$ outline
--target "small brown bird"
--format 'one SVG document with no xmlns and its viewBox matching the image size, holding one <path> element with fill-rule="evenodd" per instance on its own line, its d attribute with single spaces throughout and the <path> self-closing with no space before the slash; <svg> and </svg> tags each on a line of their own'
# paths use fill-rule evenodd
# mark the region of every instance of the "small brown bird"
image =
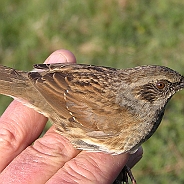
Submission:
<svg viewBox="0 0 184 184">
<path fill-rule="evenodd" d="M 0 93 L 6 95 L 13 97 L 17 99 L 29 107 L 33 108 L 50 119 L 56 126 L 59 133 L 67 137 L 73 144 L 76 148 L 89 151 L 106 152 L 112 154 L 118 154 L 134 151 L 155 132 L 161 121 L 164 113 L 165 107 L 170 98 L 178 91 L 184 87 L 184 77 L 175 71 L 163 66 L 143 66 L 127 69 L 116 69 L 107 67 L 73 64 L 39 64 L 34 66 L 34 70 L 29 72 L 18 71 L 4 66 L 0 66 Z"/>
</svg>

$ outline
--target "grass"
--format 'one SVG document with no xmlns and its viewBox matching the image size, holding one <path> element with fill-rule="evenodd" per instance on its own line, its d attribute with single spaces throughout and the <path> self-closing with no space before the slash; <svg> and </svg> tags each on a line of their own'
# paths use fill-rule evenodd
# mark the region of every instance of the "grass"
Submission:
<svg viewBox="0 0 184 184">
<path fill-rule="evenodd" d="M 174 69 L 183 74 L 184 63 L 183 59 L 184 55 L 183 49 L 184 45 L 184 2 L 177 0 L 149 0 L 151 1 L 141 0 L 137 1 L 117 0 L 96 1 L 88 0 L 77 0 L 73 1 L 67 0 L 47 0 L 49 1 L 39 0 L 26 1 L 20 0 L 13 1 L 7 0 L 2 0 L 0 8 L 0 63 L 15 68 L 25 70 L 30 70 L 35 63 L 41 63 L 54 51 L 58 49 L 63 48 L 70 50 L 77 56 L 78 63 L 82 63 L 109 66 L 120 68 L 135 67 L 133 66 L 152 64 L 165 65 Z M 140 163 L 134 168 L 134 173 L 139 183 L 156 183 L 160 184 L 173 183 L 184 183 L 184 178 L 183 174 L 184 170 L 184 147 L 184 137 L 183 130 L 184 126 L 183 119 L 184 106 L 182 102 L 184 99 L 184 92 L 179 92 L 171 101 L 168 105 L 164 118 L 160 127 L 153 137 L 143 145 L 144 149 L 144 156 Z M 1 106 L 0 111 L 2 113 L 10 101 L 8 97 L 0 97 Z"/>
</svg>

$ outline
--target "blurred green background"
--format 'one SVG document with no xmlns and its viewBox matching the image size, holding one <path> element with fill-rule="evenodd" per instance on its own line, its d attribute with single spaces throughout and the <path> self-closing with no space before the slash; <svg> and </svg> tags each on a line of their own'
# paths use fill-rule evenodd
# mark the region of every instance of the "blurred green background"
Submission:
<svg viewBox="0 0 184 184">
<path fill-rule="evenodd" d="M 107 0 L 103 1 L 85 0 L 34 0 L 30 1 L 26 0 L 2 0 L 0 8 L 0 63 L 12 67 L 24 70 L 31 70 L 34 63 L 42 63 L 53 51 L 63 48 L 70 50 L 74 53 L 79 63 L 102 65 L 121 68 L 133 67 L 139 65 L 155 64 L 168 66 L 184 74 L 184 1 L 174 0 Z M 152 138 L 143 145 L 144 151 L 144 156 L 140 162 L 133 170 L 135 176 L 138 182 L 142 184 L 164 184 L 168 183 L 177 184 L 184 184 L 184 92 L 181 91 L 174 96 L 168 105 L 161 125 Z M 2 113 L 11 100 L 10 98 L 1 96 L 0 101 L 0 112 Z"/>
</svg>

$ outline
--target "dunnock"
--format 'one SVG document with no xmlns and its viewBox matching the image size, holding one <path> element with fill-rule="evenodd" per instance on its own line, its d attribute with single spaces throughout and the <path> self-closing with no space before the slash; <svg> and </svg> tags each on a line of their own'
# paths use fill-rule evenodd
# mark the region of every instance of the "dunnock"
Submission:
<svg viewBox="0 0 184 184">
<path fill-rule="evenodd" d="M 116 69 L 107 67 L 73 64 L 39 64 L 34 66 L 34 70 L 29 72 L 18 71 L 4 66 L 0 66 L 0 93 L 6 95 L 13 97 L 17 99 L 29 107 L 33 108 L 47 117 L 55 124 L 59 133 L 67 137 L 73 144 L 76 148 L 91 151 L 101 151 L 113 154 L 119 154 L 127 152 L 133 152 L 155 132 L 161 121 L 164 113 L 165 107 L 170 98 L 178 91 L 184 87 L 184 77 L 175 71 L 163 66 L 143 66 L 127 69 Z"/>
</svg>

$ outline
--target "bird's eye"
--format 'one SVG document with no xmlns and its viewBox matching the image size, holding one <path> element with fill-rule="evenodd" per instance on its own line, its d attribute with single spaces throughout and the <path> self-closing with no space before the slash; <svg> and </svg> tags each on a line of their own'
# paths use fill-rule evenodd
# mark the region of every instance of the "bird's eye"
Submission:
<svg viewBox="0 0 184 184">
<path fill-rule="evenodd" d="M 164 81 L 159 81 L 156 83 L 156 87 L 161 90 L 164 89 L 166 85 Z"/>
</svg>

